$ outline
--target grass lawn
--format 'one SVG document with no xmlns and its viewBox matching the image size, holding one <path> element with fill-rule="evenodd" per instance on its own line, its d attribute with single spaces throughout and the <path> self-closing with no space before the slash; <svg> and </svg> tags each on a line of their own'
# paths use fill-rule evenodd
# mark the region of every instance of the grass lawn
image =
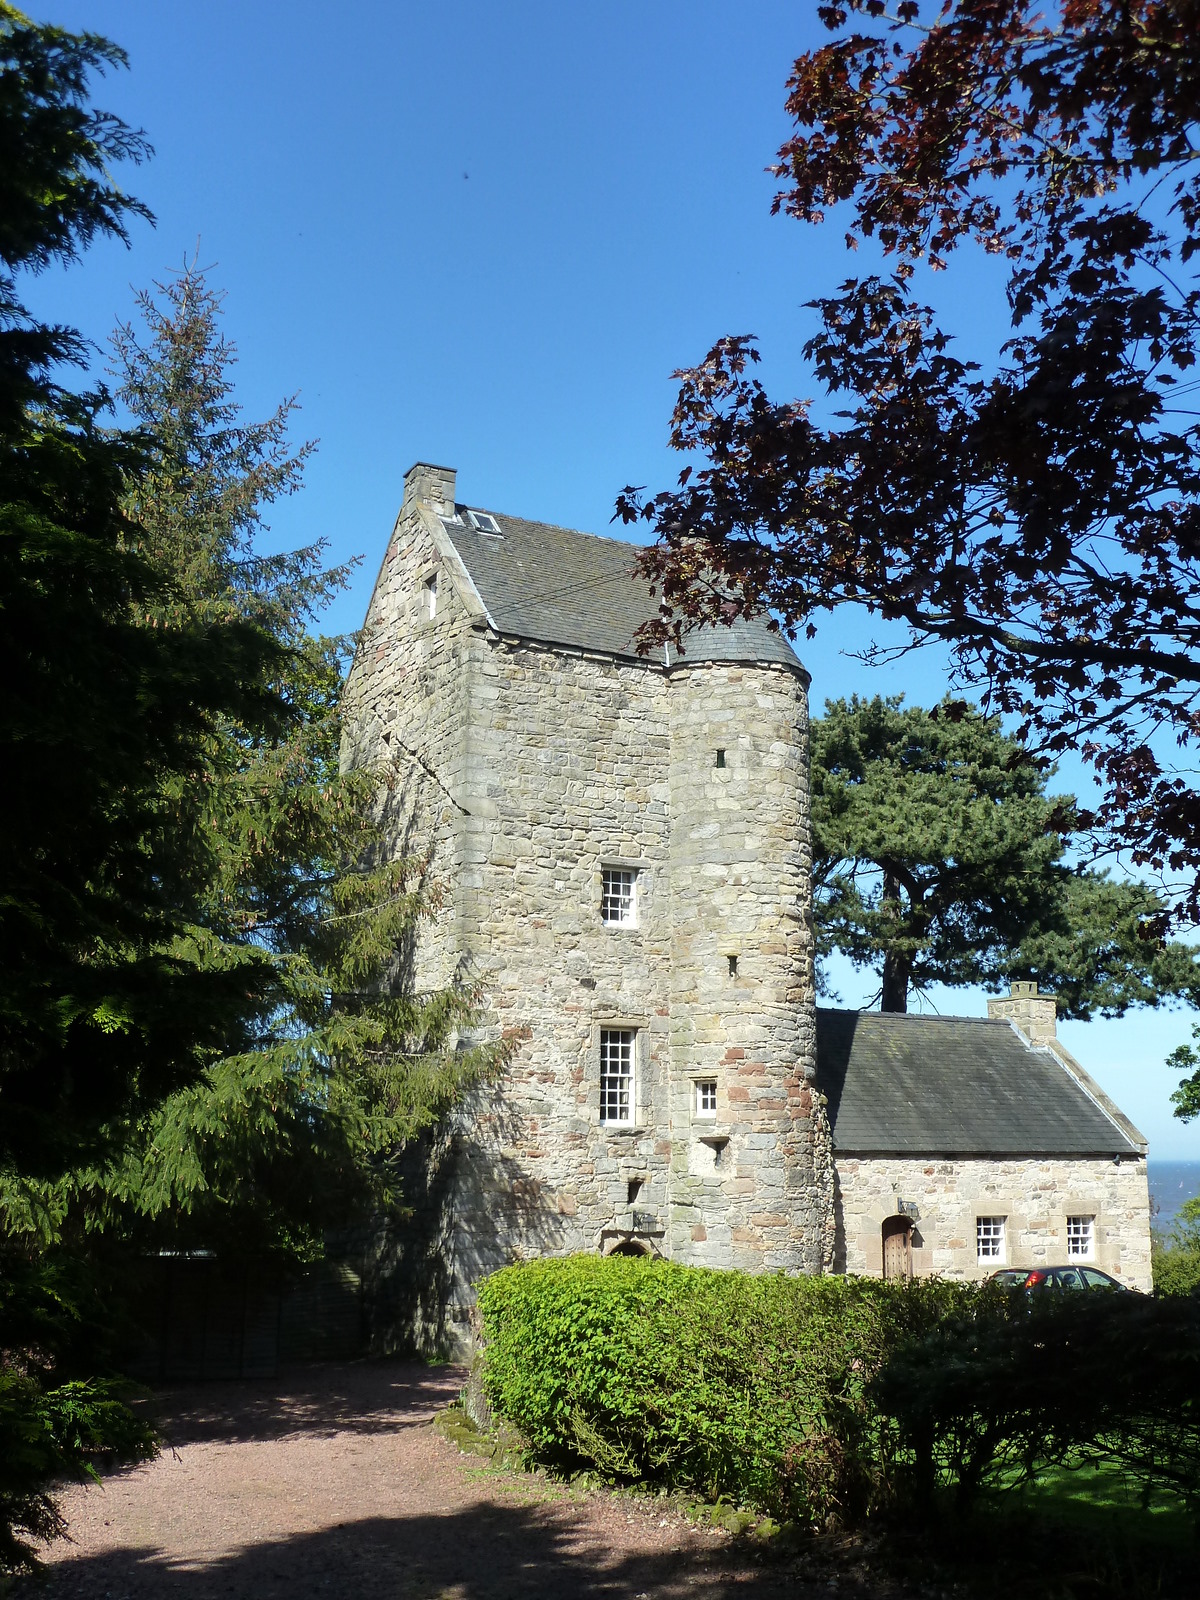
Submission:
<svg viewBox="0 0 1200 1600">
<path fill-rule="evenodd" d="M 995 1495 L 988 1508 L 989 1514 L 999 1518 L 1013 1517 L 1024 1523 L 1035 1521 L 1050 1530 L 1056 1527 L 1106 1546 L 1147 1545 L 1166 1551 L 1191 1551 L 1196 1549 L 1196 1526 L 1183 1501 L 1169 1491 L 1157 1490 L 1145 1504 L 1142 1485 L 1117 1462 L 1074 1467 L 1062 1466 L 1046 1469 L 1025 1486 Z"/>
<path fill-rule="evenodd" d="M 972 1594 L 1052 1600 L 1168 1600 L 1200 1594 L 1196 1579 L 1197 1541 L 1194 1522 L 1179 1497 L 1160 1491 L 1144 1506 L 1141 1485 L 1119 1464 L 1111 1462 L 1090 1466 L 1048 1468 L 1024 1485 L 999 1489 L 981 1498 L 964 1522 L 956 1522 L 949 1497 L 939 1539 L 949 1568 Z"/>
</svg>

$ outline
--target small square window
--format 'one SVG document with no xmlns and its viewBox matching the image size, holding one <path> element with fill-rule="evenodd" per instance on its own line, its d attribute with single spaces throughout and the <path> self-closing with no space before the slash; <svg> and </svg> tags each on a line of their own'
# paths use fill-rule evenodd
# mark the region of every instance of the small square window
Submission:
<svg viewBox="0 0 1200 1600">
<path fill-rule="evenodd" d="M 600 1120 L 602 1124 L 632 1124 L 634 1057 L 636 1029 L 602 1029 L 600 1035 Z"/>
<path fill-rule="evenodd" d="M 1094 1253 L 1094 1224 L 1095 1220 L 1093 1216 L 1068 1216 L 1066 1220 L 1066 1252 L 1068 1259 L 1081 1260 L 1092 1260 Z"/>
<path fill-rule="evenodd" d="M 468 510 L 468 516 L 472 524 L 481 534 L 492 537 L 503 537 L 500 527 L 497 521 L 490 513 Z"/>
<path fill-rule="evenodd" d="M 716 1080 L 698 1080 L 695 1084 L 695 1115 L 699 1118 L 715 1118 L 717 1110 L 717 1085 Z"/>
<path fill-rule="evenodd" d="M 977 1258 L 980 1263 L 993 1264 L 1003 1263 L 1005 1259 L 1006 1231 L 1006 1218 L 1002 1216 L 981 1216 L 976 1218 L 977 1244 Z"/>
<path fill-rule="evenodd" d="M 610 867 L 603 867 L 602 872 L 601 914 L 604 924 L 616 926 L 636 926 L 637 873 L 634 869 Z"/>
</svg>

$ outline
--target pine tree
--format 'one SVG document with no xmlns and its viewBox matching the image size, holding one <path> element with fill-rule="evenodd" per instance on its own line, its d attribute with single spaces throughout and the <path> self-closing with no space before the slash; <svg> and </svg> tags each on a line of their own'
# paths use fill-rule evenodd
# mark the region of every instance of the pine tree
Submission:
<svg viewBox="0 0 1200 1600">
<path fill-rule="evenodd" d="M 421 886 L 424 862 L 386 857 L 375 818 L 384 772 L 338 772 L 339 698 L 348 642 L 314 632 L 314 623 L 350 569 L 326 565 L 322 543 L 283 554 L 262 554 L 259 545 L 269 505 L 297 489 L 312 444 L 289 445 L 293 399 L 256 424 L 243 421 L 233 391 L 234 346 L 220 332 L 220 297 L 194 263 L 138 299 L 142 327 L 124 323 L 113 338 L 118 395 L 147 440 L 148 467 L 133 483 L 126 509 L 144 551 L 173 581 L 162 621 L 177 609 L 213 622 L 236 619 L 266 632 L 279 649 L 276 691 L 291 711 L 287 727 L 266 731 L 229 716 L 211 741 L 209 830 L 217 864 L 201 914 L 189 936 L 188 958 L 204 968 L 240 974 L 246 985 L 208 1051 L 203 1076 L 144 1120 L 120 1162 L 88 1176 L 94 1204 L 125 1232 L 152 1218 L 157 1236 L 244 1252 L 316 1250 L 323 1228 L 349 1213 L 396 1200 L 395 1162 L 405 1143 L 440 1115 L 463 1089 L 494 1068 L 505 1047 L 465 1047 L 477 997 L 467 984 L 428 994 L 414 992 L 400 956 L 418 919 L 437 909 L 435 893 Z"/>
<path fill-rule="evenodd" d="M 63 1531 L 49 1486 L 66 1475 L 95 1476 L 95 1458 L 133 1459 L 153 1449 L 149 1431 L 94 1374 L 103 1359 L 91 1307 L 65 1252 L 39 1249 L 37 1239 L 61 1230 L 71 1173 L 115 1159 L 118 1139 L 195 1078 L 242 977 L 188 958 L 186 943 L 207 899 L 214 869 L 209 760 L 216 731 L 233 719 L 257 740 L 292 717 L 276 690 L 281 649 L 270 633 L 239 617 L 204 622 L 189 611 L 168 612 L 165 581 L 137 545 L 121 500 L 144 462 L 138 440 L 103 429 L 107 395 L 66 389 L 63 366 L 84 359 L 78 334 L 32 316 L 18 295 L 21 273 L 75 261 L 96 235 L 125 239 L 128 219 L 148 213 L 111 178 L 115 163 L 148 153 L 144 138 L 88 102 L 91 80 L 125 59 L 106 39 L 34 23 L 0 0 L 0 678 L 0 745 L 6 782 L 0 787 L 0 1478 L 0 1589 L 10 1571 L 33 1563 L 35 1543 Z"/>
<path fill-rule="evenodd" d="M 1165 908 L 1147 886 L 1068 866 L 1066 854 L 1076 807 L 1071 797 L 1048 795 L 1045 772 L 1018 741 L 1002 734 L 998 720 L 951 700 L 932 711 L 903 707 L 901 698 L 861 700 L 827 702 L 825 716 L 813 724 L 813 816 L 818 952 L 838 951 L 880 974 L 882 1010 L 905 1011 L 910 991 L 931 985 L 1003 987 L 1010 979 L 1036 979 L 1056 994 L 1062 1016 L 1120 1015 L 1132 1005 L 1200 999 L 1200 961 L 1194 948 L 1160 937 Z"/>
<path fill-rule="evenodd" d="M 139 440 L 103 429 L 105 393 L 72 393 L 59 382 L 63 363 L 82 358 L 77 334 L 39 322 L 19 302 L 18 275 L 53 262 L 71 263 L 97 233 L 124 239 L 126 220 L 145 211 L 110 181 L 113 163 L 145 154 L 145 140 L 86 101 L 89 78 L 124 59 L 108 41 L 36 24 L 0 3 L 0 615 L 0 742 L 7 778 L 0 795 L 0 1192 L 27 1181 L 49 1186 L 84 1161 L 103 1157 L 111 1127 L 143 1115 L 190 1080 L 227 1000 L 230 978 L 179 958 L 176 947 L 207 893 L 214 865 L 209 829 L 208 754 L 213 731 L 232 716 L 258 737 L 291 717 L 274 686 L 280 647 L 268 632 L 241 618 L 204 622 L 187 612 L 165 613 L 163 576 L 134 544 L 122 498 L 144 463 Z"/>
<path fill-rule="evenodd" d="M 1200 1026 L 1193 1026 L 1193 1043 L 1177 1046 L 1168 1056 L 1166 1062 L 1168 1069 L 1184 1074 L 1177 1089 L 1170 1096 L 1174 1109 L 1174 1115 L 1183 1122 L 1190 1122 L 1200 1116 L 1200 1040 Z"/>
</svg>

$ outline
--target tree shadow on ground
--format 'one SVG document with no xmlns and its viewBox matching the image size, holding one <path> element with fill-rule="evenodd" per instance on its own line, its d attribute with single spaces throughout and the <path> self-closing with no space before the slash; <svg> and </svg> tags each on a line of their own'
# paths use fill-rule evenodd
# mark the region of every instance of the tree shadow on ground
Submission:
<svg viewBox="0 0 1200 1600">
<path fill-rule="evenodd" d="M 19 1585 L 20 1600 L 234 1600 L 315 1600 L 330 1595 L 358 1600 L 652 1600 L 732 1600 L 736 1596 L 757 1600 L 806 1600 L 831 1594 L 828 1580 L 807 1584 L 778 1566 L 757 1572 L 737 1546 L 700 1550 L 694 1545 L 645 1551 L 615 1549 L 579 1532 L 573 1505 L 478 1505 L 451 1514 L 368 1519 L 207 1557 L 169 1557 L 153 1549 L 125 1548 L 63 1562 L 52 1569 L 44 1582 Z M 887 1591 L 841 1581 L 839 1596 L 883 1600 Z"/>
<path fill-rule="evenodd" d="M 284 1369 L 276 1379 L 248 1379 L 159 1390 L 139 1404 L 158 1426 L 166 1449 L 198 1441 L 233 1443 L 269 1440 L 292 1434 L 391 1433 L 430 1423 L 436 1412 L 454 1399 L 466 1378 L 465 1368 L 432 1367 L 416 1361 L 365 1361 Z"/>
</svg>

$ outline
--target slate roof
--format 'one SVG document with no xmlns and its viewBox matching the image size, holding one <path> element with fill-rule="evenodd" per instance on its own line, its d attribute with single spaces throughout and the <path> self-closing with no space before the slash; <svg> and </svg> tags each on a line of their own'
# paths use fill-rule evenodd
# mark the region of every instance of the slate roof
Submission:
<svg viewBox="0 0 1200 1600">
<path fill-rule="evenodd" d="M 491 512 L 504 537 L 481 535 L 468 520 L 466 507 L 456 507 L 456 519 L 441 518 L 442 526 L 465 565 L 497 631 L 523 638 L 641 660 L 634 635 L 639 625 L 658 616 L 658 603 L 645 579 L 633 571 L 639 545 Z M 706 627 L 685 635 L 685 660 L 776 663 L 804 671 L 788 642 L 760 617 L 726 626 Z M 680 658 L 672 645 L 672 662 Z"/>
<path fill-rule="evenodd" d="M 860 1153 L 1030 1155 L 1128 1154 L 1138 1149 L 1049 1049 L 1030 1047 L 1007 1021 L 817 1009 L 818 1084 L 828 1099 L 835 1151 Z"/>
</svg>

